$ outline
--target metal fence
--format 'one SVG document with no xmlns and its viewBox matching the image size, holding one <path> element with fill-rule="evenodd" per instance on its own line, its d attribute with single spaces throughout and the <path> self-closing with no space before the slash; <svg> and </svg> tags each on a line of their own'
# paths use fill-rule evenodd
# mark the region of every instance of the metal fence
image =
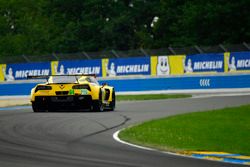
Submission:
<svg viewBox="0 0 250 167">
<path fill-rule="evenodd" d="M 46 55 L 22 55 L 16 56 L 2 57 L 0 60 L 0 64 L 14 63 L 31 62 L 37 62 L 54 61 L 67 60 L 90 59 L 115 58 L 136 57 L 138 57 L 156 55 L 173 55 L 188 54 L 211 53 L 231 52 L 250 51 L 250 44 L 249 44 L 245 42 L 241 44 L 221 45 L 223 44 L 212 46 L 197 46 L 199 45 L 188 47 L 172 47 L 157 49 L 146 49 L 142 48 L 138 49 L 125 51 L 113 50 L 106 50 L 99 52 L 84 52 L 84 51 L 76 53 L 54 53 Z"/>
</svg>

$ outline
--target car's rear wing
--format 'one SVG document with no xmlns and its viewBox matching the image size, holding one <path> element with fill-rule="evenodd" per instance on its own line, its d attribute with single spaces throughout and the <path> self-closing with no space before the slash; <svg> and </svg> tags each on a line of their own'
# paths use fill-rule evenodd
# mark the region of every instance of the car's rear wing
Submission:
<svg viewBox="0 0 250 167">
<path fill-rule="evenodd" d="M 27 79 L 46 79 L 50 77 L 47 75 L 43 75 L 45 76 L 27 76 Z"/>
</svg>

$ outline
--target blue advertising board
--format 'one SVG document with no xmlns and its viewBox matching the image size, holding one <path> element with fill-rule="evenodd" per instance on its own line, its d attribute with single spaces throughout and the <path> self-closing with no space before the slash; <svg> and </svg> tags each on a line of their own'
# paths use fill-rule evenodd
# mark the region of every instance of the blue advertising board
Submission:
<svg viewBox="0 0 250 167">
<path fill-rule="evenodd" d="M 104 61 L 105 67 L 104 67 L 106 75 L 107 76 L 113 76 L 132 75 L 149 75 L 151 74 L 150 61 L 150 57 L 136 57 L 134 58 L 128 58 L 110 59 L 105 59 Z"/>
<path fill-rule="evenodd" d="M 194 55 L 160 56 L 144 57 L 122 58 L 103 59 L 91 60 L 78 60 L 58 61 L 34 63 L 7 64 L 0 64 L 0 81 L 7 81 L 22 80 L 26 79 L 28 75 L 41 76 L 45 75 L 75 74 L 95 74 L 99 77 L 131 76 L 132 75 L 150 75 L 155 76 L 155 74 L 164 76 L 192 74 L 201 74 L 199 75 L 233 72 L 243 73 L 250 72 L 250 52 L 233 52 L 231 53 L 228 52 L 224 53 L 200 54 Z"/>
<path fill-rule="evenodd" d="M 250 88 L 250 74 L 241 74 L 233 75 L 229 74 L 227 75 L 203 76 L 189 76 L 171 77 L 141 78 L 134 79 L 130 78 L 124 79 L 104 79 L 100 81 L 100 84 L 104 83 L 108 83 L 108 85 L 114 86 L 116 92 L 131 92 L 148 91 L 171 90 L 204 90 L 221 89 Z M 2 83 L 0 87 L 0 96 L 13 95 L 29 95 L 31 90 L 37 83 Z"/>
<path fill-rule="evenodd" d="M 6 66 L 2 66 L 2 72 L 5 81 L 10 81 L 27 79 L 27 76 L 31 76 L 30 75 L 34 76 L 38 76 L 51 75 L 50 64 L 49 62 L 41 62 L 39 63 L 31 63 L 13 64 L 7 64 Z"/>
<path fill-rule="evenodd" d="M 231 54 L 230 52 L 229 58 L 227 58 L 228 67 L 228 71 L 231 72 L 242 71 L 242 72 L 246 71 L 250 71 L 250 52 L 232 52 Z"/>
<path fill-rule="evenodd" d="M 222 53 L 214 53 L 212 54 L 205 54 L 191 55 L 187 55 L 185 59 L 184 60 L 184 73 L 209 73 L 214 72 L 212 73 L 224 72 L 224 54 Z"/>
<path fill-rule="evenodd" d="M 95 74 L 100 77 L 102 76 L 102 60 L 73 60 L 71 61 L 55 61 L 51 62 L 52 72 L 52 74 L 62 75 L 63 74 Z"/>
</svg>

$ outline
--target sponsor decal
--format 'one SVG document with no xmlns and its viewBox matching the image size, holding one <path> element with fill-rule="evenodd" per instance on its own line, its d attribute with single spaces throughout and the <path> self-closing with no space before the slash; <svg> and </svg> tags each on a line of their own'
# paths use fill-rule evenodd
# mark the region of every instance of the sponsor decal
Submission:
<svg viewBox="0 0 250 167">
<path fill-rule="evenodd" d="M 52 72 L 57 75 L 74 74 L 95 74 L 98 76 L 102 76 L 101 65 L 101 60 L 80 60 L 76 61 L 64 61 L 54 62 L 56 61 L 51 62 L 51 64 Z"/>
<path fill-rule="evenodd" d="M 197 73 L 209 73 L 213 72 L 217 73 L 220 72 L 224 72 L 224 54 L 220 54 L 220 53 L 218 54 L 207 54 L 191 55 L 187 55 L 187 56 L 183 58 L 183 65 L 184 73 L 188 74 Z"/>
<path fill-rule="evenodd" d="M 2 76 L 4 76 L 4 80 L 7 81 L 11 81 L 18 80 L 27 79 L 27 76 L 43 76 L 50 75 L 50 64 L 48 63 L 25 63 L 21 64 L 9 64 L 5 66 L 2 66 Z"/>
<path fill-rule="evenodd" d="M 66 87 L 63 85 L 59 85 L 60 89 L 64 89 Z"/>
<path fill-rule="evenodd" d="M 139 58 L 139 57 L 137 58 L 130 58 L 122 59 L 124 58 L 118 59 L 103 59 L 103 69 L 106 69 L 104 70 L 103 70 L 105 75 L 103 76 L 112 77 L 124 75 L 150 75 L 150 58 L 148 57 L 143 57 Z"/>
<path fill-rule="evenodd" d="M 74 95 L 75 93 L 73 89 L 70 89 L 69 91 L 69 95 Z"/>
<path fill-rule="evenodd" d="M 157 63 L 157 76 L 169 75 L 170 73 L 170 69 L 169 60 L 168 56 L 158 56 Z"/>
<path fill-rule="evenodd" d="M 86 89 L 81 89 L 81 95 L 87 95 L 88 94 L 88 90 Z"/>
<path fill-rule="evenodd" d="M 49 75 L 50 71 L 49 69 L 44 69 L 42 70 L 39 69 L 35 70 L 19 70 L 15 71 L 15 78 L 26 78 L 28 76 L 40 76 Z M 9 75 L 11 74 L 10 72 L 11 68 L 9 68 Z"/>
<path fill-rule="evenodd" d="M 250 52 L 233 52 L 231 53 L 225 53 L 225 61 L 227 65 L 225 71 L 228 72 L 245 72 L 250 70 Z"/>
<path fill-rule="evenodd" d="M 182 75 L 184 70 L 183 69 L 183 58 L 185 58 L 185 55 L 171 55 L 167 56 L 151 56 L 151 75 L 154 76 L 160 76 L 177 75 Z"/>
</svg>

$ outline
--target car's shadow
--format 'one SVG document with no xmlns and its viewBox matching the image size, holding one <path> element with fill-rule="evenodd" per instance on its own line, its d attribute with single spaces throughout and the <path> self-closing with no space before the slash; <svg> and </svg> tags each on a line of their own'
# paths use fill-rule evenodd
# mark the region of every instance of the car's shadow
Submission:
<svg viewBox="0 0 250 167">
<path fill-rule="evenodd" d="M 34 113 L 104 113 L 113 112 L 117 112 L 117 110 L 112 111 L 108 110 L 105 110 L 101 112 L 99 111 L 93 111 L 85 110 L 87 111 L 83 110 L 78 110 L 80 111 L 76 110 L 52 110 L 50 111 L 36 112 Z"/>
</svg>

